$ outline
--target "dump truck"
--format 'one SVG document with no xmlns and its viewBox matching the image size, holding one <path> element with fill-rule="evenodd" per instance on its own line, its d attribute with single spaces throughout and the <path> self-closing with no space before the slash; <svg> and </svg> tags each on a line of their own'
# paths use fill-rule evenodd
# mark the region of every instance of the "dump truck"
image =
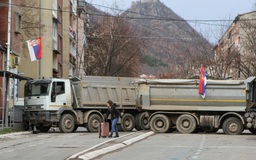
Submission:
<svg viewBox="0 0 256 160">
<path fill-rule="evenodd" d="M 103 121 L 107 110 L 106 103 L 109 99 L 115 102 L 122 115 L 118 123 L 119 129 L 125 131 L 132 131 L 134 128 L 138 130 L 146 130 L 150 129 L 155 132 L 162 133 L 175 129 L 182 133 L 193 133 L 202 130 L 206 132 L 216 132 L 221 127 L 225 133 L 230 135 L 241 134 L 247 126 L 244 117 L 246 106 L 246 89 L 244 81 L 240 80 L 207 80 L 206 91 L 206 97 L 202 98 L 198 93 L 199 80 L 195 79 L 145 79 L 125 77 L 86 76 L 81 79 L 76 78 L 66 79 L 49 79 L 29 80 L 25 85 L 25 95 L 24 99 L 25 111 L 23 120 L 27 126 L 38 129 L 42 132 L 47 132 L 52 127 L 58 127 L 60 131 L 65 133 L 74 132 L 79 127 L 86 127 L 89 132 L 97 132 L 99 123 Z"/>
<path fill-rule="evenodd" d="M 26 82 L 24 92 L 24 107 L 25 105 L 23 120 L 26 128 L 30 128 L 34 131 L 40 130 L 42 132 L 47 132 L 52 127 L 58 127 L 61 132 L 67 133 L 74 132 L 79 127 L 86 127 L 89 132 L 97 132 L 99 123 L 103 121 L 105 117 L 104 116 L 107 110 L 106 102 L 110 100 L 114 101 L 118 106 L 120 110 L 124 113 L 122 117 L 123 122 L 119 122 L 119 127 L 125 131 L 130 131 L 134 129 L 135 122 L 133 115 L 130 114 L 137 111 L 137 92 L 135 84 L 129 83 L 135 79 L 133 78 L 87 76 L 82 79 L 75 78 L 67 79 L 48 79 L 30 80 Z"/>
<path fill-rule="evenodd" d="M 141 106 L 143 110 L 147 111 L 149 116 L 148 120 L 151 130 L 162 133 L 167 132 L 172 128 L 176 128 L 181 133 L 191 133 L 200 131 L 209 132 L 217 132 L 218 129 L 222 128 L 225 134 L 234 135 L 242 133 L 245 127 L 245 122 L 243 116 L 245 112 L 246 104 L 245 98 L 246 94 L 244 81 L 240 80 L 207 80 L 206 91 L 206 95 L 204 99 L 198 94 L 199 80 L 191 79 L 157 79 L 147 80 L 143 79 L 137 81 L 139 93 L 138 93 Z"/>
</svg>

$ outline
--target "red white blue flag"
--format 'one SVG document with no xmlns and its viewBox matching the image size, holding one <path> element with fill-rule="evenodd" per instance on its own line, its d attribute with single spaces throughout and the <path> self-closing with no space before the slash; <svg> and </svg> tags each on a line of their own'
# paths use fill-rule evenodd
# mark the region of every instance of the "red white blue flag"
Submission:
<svg viewBox="0 0 256 160">
<path fill-rule="evenodd" d="M 200 69 L 200 73 L 199 88 L 199 94 L 203 97 L 201 98 L 205 98 L 205 87 L 207 82 L 206 75 L 204 71 L 204 69 L 202 65 Z"/>
<path fill-rule="evenodd" d="M 28 46 L 28 50 L 30 55 L 31 61 L 35 61 L 41 59 L 42 53 L 42 46 L 41 37 L 37 37 L 37 38 L 30 40 L 26 41 Z"/>
</svg>

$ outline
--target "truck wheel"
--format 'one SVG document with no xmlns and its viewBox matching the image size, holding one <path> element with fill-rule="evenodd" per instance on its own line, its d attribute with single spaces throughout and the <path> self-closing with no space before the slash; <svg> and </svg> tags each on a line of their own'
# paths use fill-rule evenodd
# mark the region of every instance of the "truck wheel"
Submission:
<svg viewBox="0 0 256 160">
<path fill-rule="evenodd" d="M 226 119 L 223 124 L 222 128 L 225 134 L 232 135 L 240 135 L 243 131 L 243 125 L 241 121 L 237 118 L 232 117 L 227 119 Z"/>
<path fill-rule="evenodd" d="M 149 118 L 146 113 L 145 111 L 143 114 L 142 112 L 139 116 L 139 119 L 140 125 L 143 131 L 144 130 L 149 130 L 150 128 L 149 122 L 148 119 Z"/>
<path fill-rule="evenodd" d="M 123 131 L 128 132 L 129 132 L 133 130 L 135 125 L 135 121 L 134 117 L 130 114 L 124 114 L 121 120 L 121 124 Z"/>
<path fill-rule="evenodd" d="M 62 115 L 60 120 L 59 127 L 59 128 L 62 133 L 69 133 L 73 132 L 75 125 L 75 121 L 73 116 L 69 114 L 66 114 Z"/>
<path fill-rule="evenodd" d="M 135 122 L 135 126 L 136 130 L 140 131 L 141 130 L 149 130 L 150 128 L 149 122 L 148 118 L 149 118 L 146 113 L 147 112 L 142 112 L 144 113 L 140 113 L 136 115 Z"/>
<path fill-rule="evenodd" d="M 94 114 L 90 115 L 90 116 L 88 120 L 87 129 L 89 132 L 98 132 L 98 127 L 101 121 L 102 121 L 101 117 L 97 114 Z"/>
<path fill-rule="evenodd" d="M 197 126 L 195 118 L 193 116 L 186 114 L 182 115 L 180 115 L 177 120 L 176 125 L 177 129 L 180 133 L 187 134 L 191 133 L 195 131 Z"/>
<path fill-rule="evenodd" d="M 141 113 L 139 115 L 138 113 L 135 117 L 135 129 L 138 131 L 142 130 L 142 128 L 139 117 L 140 117 Z"/>
<path fill-rule="evenodd" d="M 156 114 L 155 117 L 154 115 L 150 121 L 150 126 L 151 130 L 157 133 L 164 133 L 168 131 L 170 127 L 170 123 L 169 119 L 166 115 L 160 114 Z"/>
</svg>

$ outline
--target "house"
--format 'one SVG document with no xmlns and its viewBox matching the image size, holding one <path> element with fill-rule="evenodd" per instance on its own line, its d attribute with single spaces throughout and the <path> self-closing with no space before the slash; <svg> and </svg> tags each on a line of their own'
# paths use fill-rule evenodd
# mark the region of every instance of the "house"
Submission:
<svg viewBox="0 0 256 160">
<path fill-rule="evenodd" d="M 215 53 L 216 69 L 216 78 L 223 79 L 231 78 L 234 79 L 244 79 L 248 77 L 256 74 L 256 64 L 254 63 L 256 59 L 256 52 L 255 48 L 254 39 L 256 39 L 256 25 L 255 21 L 256 15 L 256 11 L 240 14 L 236 17 L 220 39 L 219 39 L 218 43 L 214 48 Z"/>
</svg>

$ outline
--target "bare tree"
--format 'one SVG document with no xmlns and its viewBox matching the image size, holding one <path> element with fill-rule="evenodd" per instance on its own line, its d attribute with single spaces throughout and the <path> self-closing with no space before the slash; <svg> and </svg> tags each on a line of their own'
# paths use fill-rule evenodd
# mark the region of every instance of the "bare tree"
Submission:
<svg viewBox="0 0 256 160">
<path fill-rule="evenodd" d="M 242 47 L 240 51 L 239 52 L 240 59 L 238 68 L 242 75 L 246 78 L 250 76 L 255 76 L 256 74 L 256 62 L 255 64 L 256 58 L 256 24 L 254 20 L 250 20 L 246 19 L 240 21 L 241 31 L 241 35 L 240 33 L 241 39 Z"/>
<path fill-rule="evenodd" d="M 43 26 L 40 26 L 40 8 L 38 2 L 34 1 L 26 0 L 21 0 L 21 12 L 22 28 L 23 34 L 27 36 L 28 37 L 32 37 L 36 36 L 35 34 L 39 35 L 39 29 Z"/>
<path fill-rule="evenodd" d="M 92 28 L 94 29 L 87 38 L 88 38 L 88 45 L 87 54 L 85 57 L 85 73 L 88 75 L 116 76 L 137 76 L 140 69 L 140 63 L 139 65 L 140 55 L 141 55 L 140 51 L 142 44 L 142 42 L 136 38 L 136 37 L 129 27 L 129 23 L 124 19 L 117 17 L 108 16 L 98 20 L 97 24 Z"/>
</svg>

